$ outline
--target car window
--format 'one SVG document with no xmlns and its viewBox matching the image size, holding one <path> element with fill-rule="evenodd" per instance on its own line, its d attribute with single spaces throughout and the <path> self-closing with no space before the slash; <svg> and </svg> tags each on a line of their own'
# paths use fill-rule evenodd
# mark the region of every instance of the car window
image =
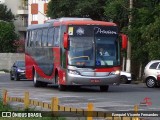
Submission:
<svg viewBox="0 0 160 120">
<path fill-rule="evenodd" d="M 159 63 L 160 62 L 155 62 L 157 63 L 153 63 L 149 68 L 150 69 L 156 69 Z"/>
<path fill-rule="evenodd" d="M 160 71 L 160 64 L 159 64 L 157 69 L 159 69 Z"/>
<path fill-rule="evenodd" d="M 25 65 L 26 64 L 22 61 L 19 61 L 17 65 L 19 67 L 24 67 Z"/>
</svg>

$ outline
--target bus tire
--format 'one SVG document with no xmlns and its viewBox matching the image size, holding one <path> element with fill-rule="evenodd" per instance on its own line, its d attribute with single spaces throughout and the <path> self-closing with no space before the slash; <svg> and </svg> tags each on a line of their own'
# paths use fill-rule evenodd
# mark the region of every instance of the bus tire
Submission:
<svg viewBox="0 0 160 120">
<path fill-rule="evenodd" d="M 103 92 L 107 92 L 109 88 L 109 85 L 102 85 L 104 86 L 100 86 L 100 91 Z"/>
<path fill-rule="evenodd" d="M 37 73 L 38 72 L 34 71 L 33 80 L 34 87 L 40 87 L 41 86 L 41 82 L 39 81 L 37 81 Z"/>
<path fill-rule="evenodd" d="M 58 87 L 59 91 L 65 91 L 66 89 L 66 85 L 59 84 L 59 77 L 60 76 L 56 75 L 56 82 L 58 83 Z"/>
</svg>

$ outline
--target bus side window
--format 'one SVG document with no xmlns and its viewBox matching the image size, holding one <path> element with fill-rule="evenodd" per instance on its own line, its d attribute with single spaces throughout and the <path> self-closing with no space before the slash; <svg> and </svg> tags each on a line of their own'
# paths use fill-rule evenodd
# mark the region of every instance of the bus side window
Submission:
<svg viewBox="0 0 160 120">
<path fill-rule="evenodd" d="M 59 41 L 60 37 L 58 36 L 60 36 L 59 27 L 55 27 L 54 38 L 54 46 L 59 46 Z"/>
<path fill-rule="evenodd" d="M 35 45 L 37 46 L 41 46 L 41 42 L 42 34 L 42 30 L 38 30 L 37 33 L 36 41 Z"/>
<path fill-rule="evenodd" d="M 42 38 L 42 46 L 47 46 L 47 35 L 48 29 L 44 28 L 46 29 L 43 29 Z"/>
<path fill-rule="evenodd" d="M 30 46 L 29 44 L 30 47 L 34 46 L 34 41 L 35 31 L 30 31 Z"/>
<path fill-rule="evenodd" d="M 48 46 L 53 46 L 53 40 L 54 32 L 54 28 L 49 28 L 48 33 Z"/>
<path fill-rule="evenodd" d="M 30 46 L 30 42 L 31 36 L 30 38 L 31 32 L 32 31 L 27 31 L 26 38 L 26 46 L 29 47 Z"/>
</svg>

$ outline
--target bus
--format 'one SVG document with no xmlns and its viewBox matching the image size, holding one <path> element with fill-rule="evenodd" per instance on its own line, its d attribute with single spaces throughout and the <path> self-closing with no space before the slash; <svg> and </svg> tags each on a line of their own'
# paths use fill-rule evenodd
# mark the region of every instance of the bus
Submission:
<svg viewBox="0 0 160 120">
<path fill-rule="evenodd" d="M 67 88 L 71 86 L 99 86 L 100 91 L 108 91 L 110 85 L 118 85 L 120 82 L 120 72 L 121 66 L 120 55 L 121 49 L 126 49 L 127 45 L 127 36 L 118 32 L 118 27 L 115 23 L 102 21 L 96 21 L 89 18 L 67 18 L 63 17 L 63 18 L 52 19 L 47 21 L 43 24 L 31 25 L 27 28 L 27 32 L 25 46 L 25 56 L 26 74 L 26 78 L 33 81 L 34 87 L 40 87 L 47 86 L 47 84 L 53 84 L 57 85 L 60 91 L 64 91 Z M 107 54 L 99 55 L 99 53 L 107 50 Z"/>
</svg>

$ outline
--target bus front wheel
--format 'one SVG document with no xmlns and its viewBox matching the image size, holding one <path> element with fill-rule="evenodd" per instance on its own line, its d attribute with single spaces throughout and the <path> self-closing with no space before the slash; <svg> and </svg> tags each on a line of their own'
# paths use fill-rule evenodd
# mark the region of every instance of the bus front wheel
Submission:
<svg viewBox="0 0 160 120">
<path fill-rule="evenodd" d="M 33 80 L 34 87 L 40 87 L 41 86 L 41 82 L 39 81 L 37 81 L 37 73 L 38 72 L 34 71 Z"/>
<path fill-rule="evenodd" d="M 100 90 L 101 92 L 105 92 L 106 91 L 107 92 L 109 88 L 109 85 L 103 85 L 105 86 L 100 86 Z"/>
<path fill-rule="evenodd" d="M 63 85 L 59 83 L 59 77 L 60 76 L 56 75 L 56 81 L 58 84 L 58 89 L 61 91 L 65 91 L 66 89 L 66 85 Z"/>
</svg>

